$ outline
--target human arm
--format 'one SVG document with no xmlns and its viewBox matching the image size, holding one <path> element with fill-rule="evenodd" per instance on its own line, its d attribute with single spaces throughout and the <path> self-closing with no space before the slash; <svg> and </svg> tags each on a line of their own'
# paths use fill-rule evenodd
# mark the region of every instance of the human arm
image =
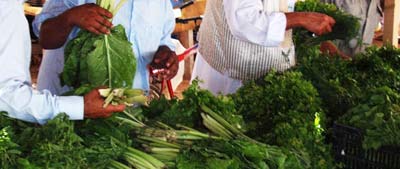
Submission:
<svg viewBox="0 0 400 169">
<path fill-rule="evenodd" d="M 321 52 L 330 56 L 339 56 L 343 59 L 345 60 L 349 60 L 351 57 L 340 51 L 335 44 L 332 43 L 334 42 L 329 41 L 325 41 L 320 44 L 320 50 Z"/>
<path fill-rule="evenodd" d="M 327 15 L 321 13 L 311 12 L 291 12 L 289 13 L 285 13 L 287 20 L 287 24 L 286 29 L 290 29 L 294 28 L 301 27 L 308 30 L 309 31 L 315 33 L 316 35 L 320 35 L 331 32 L 332 30 L 333 25 L 335 24 L 335 20 L 331 17 Z"/>
<path fill-rule="evenodd" d="M 319 35 L 331 31 L 334 21 L 332 18 L 326 15 L 318 13 L 290 12 L 286 13 L 280 12 L 265 12 L 262 1 L 246 0 L 224 0 L 224 9 L 227 22 L 231 32 L 236 38 L 261 45 L 266 46 L 279 46 L 283 40 L 285 31 L 297 27 L 302 27 Z"/>
<path fill-rule="evenodd" d="M 6 80 L 2 79 L 0 90 L 0 111 L 6 111 L 10 117 L 26 121 L 42 124 L 62 113 L 66 113 L 69 117 L 70 120 L 81 120 L 84 118 L 105 118 L 110 116 L 115 112 L 122 112 L 126 106 L 123 105 L 116 105 L 118 106 L 110 105 L 104 109 L 103 106 L 104 100 L 100 95 L 97 89 L 91 91 L 83 97 L 79 96 L 55 96 L 47 91 L 37 91 L 33 90 L 29 83 L 18 80 Z"/>
<path fill-rule="evenodd" d="M 109 33 L 109 29 L 112 27 L 112 23 L 107 19 L 112 18 L 112 14 L 108 11 L 94 4 L 86 4 L 74 7 L 68 9 L 68 8 L 64 3 L 55 1 L 49 1 L 45 6 L 43 13 L 38 16 L 41 17 L 45 17 L 45 18 L 33 23 L 36 30 L 40 30 L 39 36 L 40 42 L 43 48 L 48 49 L 53 49 L 61 47 L 66 41 L 70 33 L 74 27 L 78 27 L 82 29 L 87 30 L 96 34 L 105 34 Z M 53 12 L 59 15 L 54 16 Z"/>
<path fill-rule="evenodd" d="M 103 110 L 97 108 L 103 104 L 97 104 L 93 105 L 92 103 L 103 99 L 97 95 L 92 94 L 84 97 L 76 96 L 55 96 L 47 91 L 37 91 L 32 88 L 30 82 L 29 63 L 30 65 L 31 49 L 29 31 L 27 22 L 22 9 L 21 4 L 13 0 L 0 1 L 0 31 L 3 37 L 0 41 L 0 59 L 3 60 L 0 64 L 0 111 L 6 111 L 10 117 L 32 122 L 43 124 L 48 120 L 53 118 L 62 112 L 66 113 L 71 120 L 76 120 L 83 119 L 84 115 L 83 111 L 87 112 L 84 116 L 93 118 L 98 117 L 105 117 L 105 114 L 113 112 L 122 111 L 125 106 L 112 107 Z M 93 92 L 99 92 L 97 90 Z M 98 115 L 93 115 L 93 113 Z"/>
</svg>

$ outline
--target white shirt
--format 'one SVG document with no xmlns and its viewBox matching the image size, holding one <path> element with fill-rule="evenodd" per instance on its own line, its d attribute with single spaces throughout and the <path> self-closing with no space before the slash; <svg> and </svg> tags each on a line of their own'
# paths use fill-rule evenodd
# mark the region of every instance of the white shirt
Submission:
<svg viewBox="0 0 400 169">
<path fill-rule="evenodd" d="M 264 0 L 264 2 L 260 0 L 223 0 L 224 10 L 228 25 L 232 34 L 237 38 L 241 40 L 265 46 L 279 46 L 284 39 L 284 35 L 286 30 L 286 15 L 282 12 L 266 12 L 277 7 L 271 7 L 271 5 L 279 5 L 275 0 Z M 201 57 L 201 53 L 199 53 L 195 63 L 192 75 L 192 79 L 197 77 L 204 82 L 200 83 L 201 88 L 210 90 L 213 94 L 228 94 L 236 92 L 237 89 L 242 86 L 242 80 L 233 79 L 219 72 L 213 68 Z M 295 0 L 288 0 L 288 11 L 293 13 Z"/>
<path fill-rule="evenodd" d="M 58 115 L 60 112 L 64 112 L 69 116 L 71 120 L 76 120 L 83 119 L 83 97 L 76 96 L 66 97 L 53 96 L 52 94 L 47 91 L 35 91 L 31 86 L 31 79 L 29 70 L 31 54 L 31 44 L 28 24 L 25 18 L 22 5 L 22 1 L 16 0 L 0 0 L 0 30 L 1 34 L 0 43 L 0 111 L 6 111 L 10 117 L 20 119 L 26 121 L 38 123 L 42 124 Z"/>
<path fill-rule="evenodd" d="M 265 46 L 279 46 L 283 40 L 286 29 L 286 15 L 282 12 L 266 12 L 273 10 L 269 10 L 277 7 L 272 7 L 280 4 L 272 0 L 265 0 L 264 4 L 261 0 L 223 0 L 223 3 L 226 17 L 230 30 L 233 35 L 241 40 L 250 42 Z M 288 0 L 288 8 L 289 12 L 293 12 L 295 0 Z"/>
</svg>

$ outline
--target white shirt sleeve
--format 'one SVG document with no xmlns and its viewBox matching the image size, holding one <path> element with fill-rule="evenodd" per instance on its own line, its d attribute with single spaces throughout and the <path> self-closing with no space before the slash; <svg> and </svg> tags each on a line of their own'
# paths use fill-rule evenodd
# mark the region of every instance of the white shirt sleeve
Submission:
<svg viewBox="0 0 400 169">
<path fill-rule="evenodd" d="M 280 12 L 266 12 L 263 7 L 263 4 L 261 0 L 223 0 L 225 14 L 231 33 L 238 39 L 265 46 L 269 46 L 274 47 L 279 46 L 284 39 L 284 37 L 286 26 L 286 17 L 284 13 Z"/>
<path fill-rule="evenodd" d="M 13 0 L 0 1 L 0 32 L 2 32 L 2 37 L 0 40 L 0 67 L 0 111 L 6 111 L 10 117 L 17 118 L 26 121 L 38 123 L 42 124 L 58 115 L 59 113 L 63 112 L 67 114 L 71 120 L 76 120 L 83 119 L 83 98 L 78 96 L 66 97 L 53 96 L 52 94 L 47 91 L 40 92 L 35 90 L 31 87 L 29 70 L 31 50 L 29 31 L 27 22 L 25 18 L 22 6 L 20 2 Z"/>
</svg>

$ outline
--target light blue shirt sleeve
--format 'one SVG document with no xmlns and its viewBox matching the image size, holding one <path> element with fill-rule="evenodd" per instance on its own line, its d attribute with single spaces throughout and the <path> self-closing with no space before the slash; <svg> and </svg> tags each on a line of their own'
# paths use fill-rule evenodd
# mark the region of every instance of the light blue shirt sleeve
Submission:
<svg viewBox="0 0 400 169">
<path fill-rule="evenodd" d="M 22 6 L 22 4 L 14 0 L 4 0 L 0 2 L 0 32 L 2 32 L 2 37 L 0 40 L 0 58 L 3 62 L 0 62 L 0 111 L 6 111 L 10 117 L 17 118 L 26 121 L 44 124 L 48 120 L 53 118 L 62 112 L 66 113 L 71 120 L 78 120 L 83 119 L 83 98 L 78 96 L 64 97 L 55 96 L 46 91 L 37 91 L 32 88 L 30 82 L 31 82 L 29 70 L 31 52 L 31 48 L 28 24 L 25 18 Z"/>
<path fill-rule="evenodd" d="M 165 7 L 166 15 L 166 20 L 164 24 L 163 37 L 162 37 L 160 45 L 162 46 L 164 45 L 168 46 L 171 50 L 175 51 L 175 45 L 173 44 L 171 34 L 173 33 L 175 26 L 175 18 L 172 8 L 173 10 L 171 3 L 166 3 Z"/>
<path fill-rule="evenodd" d="M 35 33 L 39 38 L 40 27 L 43 22 L 50 18 L 56 17 L 68 9 L 70 8 L 65 4 L 63 0 L 47 0 L 43 6 L 42 10 L 40 14 L 35 16 L 35 18 L 32 24 L 34 34 Z"/>
</svg>

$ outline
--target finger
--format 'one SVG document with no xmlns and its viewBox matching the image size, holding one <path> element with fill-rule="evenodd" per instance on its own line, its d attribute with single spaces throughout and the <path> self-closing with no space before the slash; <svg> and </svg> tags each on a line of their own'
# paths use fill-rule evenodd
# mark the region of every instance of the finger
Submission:
<svg viewBox="0 0 400 169">
<path fill-rule="evenodd" d="M 325 34 L 327 31 L 327 25 L 326 27 L 327 23 L 325 22 L 321 22 L 323 23 L 320 23 L 318 30 L 317 28 L 319 35 Z"/>
<path fill-rule="evenodd" d="M 318 31 L 314 32 L 317 36 L 321 36 L 322 34 L 322 30 L 316 30 Z"/>
<path fill-rule="evenodd" d="M 106 107 L 106 110 L 109 112 L 121 112 L 125 110 L 125 105 L 123 104 L 119 105 L 110 105 Z"/>
<path fill-rule="evenodd" d="M 102 33 L 100 32 L 96 29 L 94 27 L 90 27 L 85 30 L 88 30 L 90 32 L 95 33 L 93 34 L 99 35 Z"/>
<path fill-rule="evenodd" d="M 332 31 L 332 27 L 330 26 L 326 26 L 326 29 L 327 33 L 333 32 Z"/>
<path fill-rule="evenodd" d="M 92 27 L 93 27 L 99 32 L 102 34 L 108 34 L 110 33 L 109 29 L 108 29 L 102 25 L 102 24 L 98 22 L 94 22 L 93 24 L 92 22 Z"/>
<path fill-rule="evenodd" d="M 98 23 L 99 21 L 99 23 L 107 28 L 112 28 L 112 24 L 107 18 L 99 16 L 96 16 L 95 19 Z"/>
<path fill-rule="evenodd" d="M 103 113 L 97 115 L 95 118 L 106 118 L 110 117 L 112 113 L 105 112 L 101 112 Z"/>
<path fill-rule="evenodd" d="M 110 30 L 103 26 L 99 27 L 96 29 L 103 34 L 110 34 Z"/>
<path fill-rule="evenodd" d="M 172 55 L 174 54 L 170 55 L 170 56 L 167 61 L 166 66 L 168 68 L 175 64 L 177 64 L 178 60 L 176 56 L 177 55 Z"/>
<path fill-rule="evenodd" d="M 178 70 L 179 67 L 177 66 L 172 67 L 171 69 L 167 70 L 163 77 L 163 78 L 168 80 L 173 78 L 177 74 Z"/>
<path fill-rule="evenodd" d="M 335 19 L 331 17 L 329 17 L 329 22 L 331 25 L 332 26 L 336 23 Z"/>
<path fill-rule="evenodd" d="M 172 79 L 174 76 L 175 78 L 175 76 L 177 73 L 177 71 L 167 71 L 167 72 L 163 77 L 163 79 L 168 80 Z"/>
<path fill-rule="evenodd" d="M 95 11 L 98 11 L 96 12 L 102 16 L 109 18 L 112 18 L 113 16 L 113 14 L 107 10 L 100 7 Z"/>
<path fill-rule="evenodd" d="M 168 54 L 166 53 L 159 53 L 155 59 L 154 60 L 155 63 L 158 64 L 163 61 L 167 59 L 168 58 Z"/>
</svg>

